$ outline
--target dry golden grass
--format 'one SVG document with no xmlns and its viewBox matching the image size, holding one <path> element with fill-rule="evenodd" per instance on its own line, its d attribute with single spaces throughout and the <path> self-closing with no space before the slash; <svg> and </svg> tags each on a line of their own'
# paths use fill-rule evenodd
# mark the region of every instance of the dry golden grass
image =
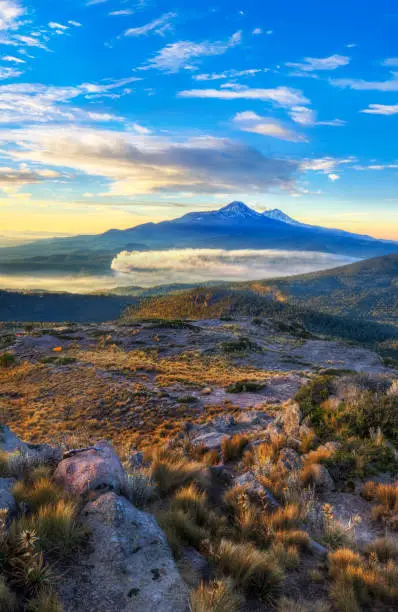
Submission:
<svg viewBox="0 0 398 612">
<path fill-rule="evenodd" d="M 206 474 L 202 463 L 190 461 L 184 458 L 174 457 L 167 458 L 156 456 L 151 467 L 151 476 L 157 487 L 161 495 L 167 495 L 176 490 L 190 483 L 194 480 L 200 479 L 202 482 L 206 480 Z"/>
<path fill-rule="evenodd" d="M 267 601 L 272 601 L 277 595 L 284 576 L 283 572 L 276 562 L 274 557 L 268 553 L 264 553 L 248 543 L 242 544 L 237 544 L 227 540 L 223 539 L 217 548 L 214 552 L 214 556 L 218 569 L 233 579 L 237 585 L 249 596 L 256 596 L 261 599 Z"/>
<path fill-rule="evenodd" d="M 241 459 L 243 452 L 245 448 L 248 444 L 249 440 L 247 436 L 241 434 L 237 434 L 229 438 L 225 438 L 222 442 L 222 455 L 224 463 L 231 461 L 235 461 Z"/>
<path fill-rule="evenodd" d="M 113 441 L 116 447 L 153 447 L 163 444 L 166 439 L 179 434 L 186 420 L 203 423 L 207 419 L 231 411 L 231 405 L 206 407 L 206 416 L 201 412 L 200 406 L 162 400 L 170 386 L 176 385 L 187 389 L 187 397 L 192 388 L 199 389 L 209 385 L 224 387 L 243 379 L 264 381 L 273 376 L 272 372 L 257 370 L 251 367 L 239 367 L 218 356 L 202 356 L 196 353 L 186 353 L 170 358 L 159 357 L 157 351 L 124 351 L 106 348 L 102 350 L 67 350 L 64 354 L 77 360 L 68 370 L 68 375 L 50 364 L 23 362 L 8 370 L 0 370 L 0 414 L 4 414 L 5 422 L 20 437 L 29 441 L 54 443 L 57 439 L 64 444 L 67 439 L 83 437 L 89 440 L 105 437 Z M 213 456 L 209 461 L 216 461 Z"/>
<path fill-rule="evenodd" d="M 372 508 L 372 515 L 375 520 L 380 519 L 386 522 L 393 530 L 398 530 L 398 484 L 377 484 L 373 482 L 369 482 L 364 485 L 361 493 L 364 498 L 378 503 Z"/>
<path fill-rule="evenodd" d="M 391 560 L 385 565 L 378 562 L 374 553 L 367 559 L 349 549 L 341 549 L 329 554 L 329 571 L 332 578 L 331 596 L 338 610 L 352 612 L 362 609 L 362 605 L 371 606 L 371 608 L 379 602 L 386 602 L 392 605 L 398 604 L 398 566 Z"/>
<path fill-rule="evenodd" d="M 375 555 L 380 562 L 385 563 L 391 560 L 398 560 L 398 543 L 391 538 L 384 537 L 382 538 L 378 538 L 373 541 L 366 546 L 366 553 L 369 555 Z"/>
<path fill-rule="evenodd" d="M 159 356 L 157 351 L 142 351 L 136 350 L 128 352 L 103 350 L 105 351 L 80 351 L 70 352 L 71 356 L 84 363 L 89 363 L 99 368 L 111 370 L 123 370 L 133 372 L 142 371 L 151 372 L 156 375 L 156 382 L 160 385 L 166 387 L 177 384 L 186 384 L 202 386 L 215 384 L 225 387 L 245 379 L 249 379 L 253 381 L 265 381 L 273 375 L 268 371 L 262 371 L 249 366 L 238 367 L 230 363 L 227 359 L 217 356 L 204 356 L 196 351 L 189 351 L 174 357 L 165 358 Z"/>
<path fill-rule="evenodd" d="M 311 451 L 305 456 L 304 461 L 306 465 L 315 464 L 319 464 L 333 456 L 334 452 L 333 450 L 321 445 L 316 449 Z"/>
<path fill-rule="evenodd" d="M 60 498 L 62 493 L 61 489 L 54 484 L 49 477 L 40 477 L 32 483 L 28 483 L 23 481 L 17 481 L 12 490 L 12 493 L 17 502 L 26 504 L 31 511 L 35 511 L 44 506 L 56 503 L 56 501 Z"/>
<path fill-rule="evenodd" d="M 234 589 L 231 581 L 226 579 L 206 583 L 202 583 L 191 593 L 190 602 L 190 612 L 240 612 L 242 601 L 242 597 L 238 595 Z"/>
</svg>

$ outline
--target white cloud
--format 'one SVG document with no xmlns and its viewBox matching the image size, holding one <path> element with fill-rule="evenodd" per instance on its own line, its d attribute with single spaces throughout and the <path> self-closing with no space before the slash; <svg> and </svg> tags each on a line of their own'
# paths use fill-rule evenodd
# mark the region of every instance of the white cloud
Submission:
<svg viewBox="0 0 398 612">
<path fill-rule="evenodd" d="M 17 69 L 18 68 L 4 67 L 0 67 L 0 80 L 5 80 L 13 78 L 16 78 L 22 75 L 23 73 L 22 71 Z"/>
<path fill-rule="evenodd" d="M 325 58 L 319 58 L 307 57 L 301 62 L 287 62 L 285 65 L 288 67 L 297 69 L 303 72 L 307 72 L 324 71 L 334 70 L 340 67 L 348 65 L 351 59 L 347 56 L 342 56 L 336 54 Z"/>
<path fill-rule="evenodd" d="M 295 106 L 288 112 L 293 121 L 298 124 L 311 127 L 316 125 L 331 126 L 335 126 L 339 127 L 344 126 L 346 122 L 340 119 L 336 119 L 325 121 L 321 121 L 317 120 L 317 115 L 314 110 L 304 106 Z"/>
<path fill-rule="evenodd" d="M 107 197 L 113 196 L 130 198 L 139 194 L 160 193 L 240 193 L 244 191 L 263 193 L 272 188 L 293 186 L 298 165 L 295 161 L 269 157 L 241 142 L 207 136 L 180 141 L 168 138 L 129 131 L 120 132 L 69 126 L 63 127 L 34 127 L 0 131 L 0 140 L 3 151 L 15 161 L 69 169 L 95 177 L 101 177 L 109 183 L 109 190 L 100 195 Z"/>
<path fill-rule="evenodd" d="M 133 14 L 134 12 L 133 10 L 129 9 L 124 9 L 120 10 L 115 10 L 108 13 L 110 17 L 111 16 L 128 16 Z"/>
<path fill-rule="evenodd" d="M 23 15 L 25 14 L 25 10 L 20 3 L 14 0 L 0 0 L 0 30 L 5 31 L 11 29 L 13 29 L 17 26 L 18 20 Z"/>
<path fill-rule="evenodd" d="M 305 142 L 308 140 L 302 135 L 289 129 L 275 119 L 262 117 L 251 111 L 236 113 L 233 120 L 240 130 L 247 132 L 254 133 L 279 139 L 292 142 Z"/>
<path fill-rule="evenodd" d="M 103 113 L 92 112 L 71 106 L 71 102 L 81 96 L 96 98 L 109 95 L 119 96 L 120 88 L 138 78 L 130 77 L 116 81 L 106 81 L 98 84 L 92 83 L 86 83 L 73 87 L 59 87 L 30 83 L 17 83 L 0 85 L 0 123 L 44 123 L 72 121 L 116 120 L 114 116 Z M 0 77 L 7 78 L 19 75 L 18 71 L 10 73 L 15 68 L 0 68 Z"/>
<path fill-rule="evenodd" d="M 331 175 L 336 168 L 342 165 L 351 164 L 356 158 L 352 158 L 340 159 L 327 156 L 322 158 L 306 159 L 301 161 L 300 166 L 301 170 L 306 171 L 311 171 L 320 172 L 326 174 Z"/>
<path fill-rule="evenodd" d="M 202 81 L 206 81 L 219 80 L 230 78 L 236 78 L 248 76 L 254 76 L 259 73 L 268 71 L 268 69 L 258 69 L 250 69 L 240 70 L 232 69 L 226 70 L 220 73 L 205 73 L 201 74 L 193 75 L 194 80 Z"/>
<path fill-rule="evenodd" d="M 82 27 L 82 24 L 79 22 L 73 20 L 69 20 L 68 23 L 70 25 L 76 27 Z"/>
<path fill-rule="evenodd" d="M 328 173 L 328 178 L 333 182 L 334 182 L 340 179 L 340 176 L 338 174 L 334 173 L 330 173 L 329 175 Z"/>
<path fill-rule="evenodd" d="M 49 22 L 48 25 L 50 29 L 65 31 L 69 29 L 69 27 L 65 25 L 55 22 Z"/>
<path fill-rule="evenodd" d="M 383 115 L 389 116 L 390 115 L 398 114 L 398 104 L 393 105 L 373 104 L 369 104 L 368 108 L 360 111 L 360 112 L 368 114 Z"/>
<path fill-rule="evenodd" d="M 8 55 L 10 56 L 3 56 L 2 60 L 5 61 L 20 64 L 27 63 L 23 59 L 18 57 L 12 56 Z"/>
<path fill-rule="evenodd" d="M 261 28 L 255 28 L 252 32 L 253 35 L 259 35 L 263 34 L 263 29 Z"/>
<path fill-rule="evenodd" d="M 178 93 L 178 97 L 189 98 L 210 98 L 226 100 L 245 99 L 268 101 L 274 102 L 285 107 L 308 104 L 309 100 L 305 97 L 301 91 L 289 87 L 281 86 L 271 89 L 246 88 L 236 91 L 232 91 L 212 89 L 195 89 L 182 91 Z"/>
<path fill-rule="evenodd" d="M 198 58 L 205 56 L 212 56 L 221 55 L 236 45 L 240 44 L 242 37 L 240 32 L 236 32 L 226 42 L 215 41 L 217 42 L 206 41 L 199 43 L 188 41 L 181 41 L 167 45 L 153 58 L 149 62 L 144 68 L 153 68 L 170 73 L 175 73 L 184 68 L 191 67 Z"/>
<path fill-rule="evenodd" d="M 389 80 L 381 81 L 367 81 L 363 79 L 354 79 L 350 78 L 344 79 L 330 79 L 330 83 L 335 86 L 345 88 L 349 88 L 354 90 L 358 90 L 393 91 L 398 91 L 398 72 L 391 72 L 392 76 Z"/>
<path fill-rule="evenodd" d="M 130 28 L 124 32 L 124 36 L 131 37 L 136 37 L 146 35 L 153 32 L 157 34 L 162 35 L 171 28 L 171 24 L 172 20 L 176 18 L 176 13 L 169 12 L 154 20 L 140 27 Z"/>
<path fill-rule="evenodd" d="M 330 268 L 354 261 L 344 256 L 307 251 L 258 250 L 184 249 L 172 249 L 164 251 L 122 252 L 112 261 L 112 269 L 116 275 L 117 284 L 148 286 L 177 282 L 202 282 L 216 280 L 255 280 L 285 276 L 288 269 L 290 275 Z"/>
</svg>

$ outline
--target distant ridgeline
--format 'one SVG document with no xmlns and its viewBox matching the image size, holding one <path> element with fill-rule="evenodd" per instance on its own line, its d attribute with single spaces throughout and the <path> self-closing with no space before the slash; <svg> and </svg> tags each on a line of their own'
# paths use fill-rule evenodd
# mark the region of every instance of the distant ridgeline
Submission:
<svg viewBox="0 0 398 612">
<path fill-rule="evenodd" d="M 279 210 L 267 211 L 259 213 L 240 202 L 235 202 L 216 211 L 190 213 L 174 220 L 157 223 L 148 223 L 124 230 L 111 230 L 99 235 L 86 235 L 42 240 L 14 247 L 0 248 L 0 273 L 14 274 L 35 273 L 61 273 L 110 274 L 113 259 L 122 251 L 136 251 L 190 248 L 256 249 L 281 249 L 285 251 L 313 251 L 359 258 L 373 257 L 398 252 L 398 242 L 377 239 L 340 230 L 314 226 L 298 222 Z"/>
</svg>

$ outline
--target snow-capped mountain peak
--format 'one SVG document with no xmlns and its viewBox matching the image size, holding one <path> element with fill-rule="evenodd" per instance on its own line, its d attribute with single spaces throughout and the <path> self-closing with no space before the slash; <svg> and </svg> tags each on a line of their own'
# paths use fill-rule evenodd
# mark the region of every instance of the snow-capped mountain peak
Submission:
<svg viewBox="0 0 398 612">
<path fill-rule="evenodd" d="M 252 209 L 247 206 L 242 202 L 234 201 L 219 210 L 218 213 L 220 215 L 231 218 L 231 217 L 238 218 L 236 217 L 243 218 L 250 218 L 262 216 Z"/>
<path fill-rule="evenodd" d="M 267 210 L 262 213 L 262 215 L 270 219 L 281 221 L 288 224 L 293 225 L 301 225 L 300 223 L 295 220 L 279 209 L 274 209 L 270 210 Z"/>
</svg>

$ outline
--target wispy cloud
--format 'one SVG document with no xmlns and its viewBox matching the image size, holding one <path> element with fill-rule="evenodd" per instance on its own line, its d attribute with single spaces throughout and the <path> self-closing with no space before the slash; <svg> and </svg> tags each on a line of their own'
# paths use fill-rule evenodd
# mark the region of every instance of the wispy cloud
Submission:
<svg viewBox="0 0 398 612">
<path fill-rule="evenodd" d="M 323 58 L 306 57 L 300 62 L 286 62 L 285 65 L 290 68 L 294 68 L 303 72 L 329 71 L 334 70 L 340 67 L 348 65 L 350 61 L 350 57 L 335 54 L 331 56 Z"/>
<path fill-rule="evenodd" d="M 21 58 L 9 55 L 7 56 L 3 56 L 2 59 L 4 61 L 19 64 L 23 64 L 27 62 Z"/>
<path fill-rule="evenodd" d="M 305 136 L 294 131 L 288 128 L 278 121 L 270 118 L 262 117 L 255 113 L 250 111 L 244 111 L 236 114 L 233 120 L 236 126 L 243 131 L 248 132 L 292 142 L 306 142 L 307 140 Z"/>
<path fill-rule="evenodd" d="M 220 80 L 224 79 L 244 77 L 252 77 L 260 73 L 269 71 L 267 69 L 255 68 L 253 69 L 247 69 L 241 70 L 231 69 L 218 73 L 209 73 L 197 74 L 193 75 L 193 80 L 204 81 Z"/>
<path fill-rule="evenodd" d="M 172 21 L 177 17 L 177 13 L 169 12 L 154 20 L 142 26 L 127 29 L 124 33 L 124 36 L 129 37 L 137 37 L 154 33 L 159 35 L 163 35 L 172 28 Z"/>
<path fill-rule="evenodd" d="M 217 42 L 207 41 L 197 43 L 190 41 L 181 41 L 167 45 L 153 58 L 149 62 L 145 68 L 153 68 L 170 73 L 175 73 L 182 69 L 192 67 L 200 57 L 221 55 L 230 49 L 240 44 L 242 39 L 241 31 L 234 33 L 226 42 L 216 41 Z"/>
<path fill-rule="evenodd" d="M 313 109 L 303 106 L 294 106 L 289 112 L 290 117 L 294 122 L 304 126 L 308 126 L 309 127 L 322 125 L 325 126 L 334 126 L 339 127 L 343 126 L 347 123 L 341 119 L 337 119 L 322 121 L 317 120 L 317 113 Z"/>
<path fill-rule="evenodd" d="M 398 104 L 393 105 L 373 104 L 369 104 L 368 108 L 359 111 L 366 114 L 381 115 L 386 115 L 386 116 L 398 114 Z"/>
<path fill-rule="evenodd" d="M 281 86 L 271 89 L 249 88 L 244 88 L 236 91 L 212 89 L 199 89 L 185 90 L 178 93 L 178 97 L 189 98 L 211 98 L 225 100 L 247 99 L 254 100 L 269 101 L 274 102 L 284 107 L 289 107 L 297 105 L 304 105 L 310 103 L 300 90 L 294 89 L 289 87 Z"/>
<path fill-rule="evenodd" d="M 382 81 L 369 81 L 362 79 L 355 79 L 351 78 L 343 79 L 330 79 L 330 83 L 335 86 L 343 88 L 349 88 L 355 90 L 360 90 L 367 91 L 365 90 L 386 91 L 398 91 L 398 72 L 391 72 L 392 76 L 390 79 Z"/>
<path fill-rule="evenodd" d="M 330 175 L 334 170 L 340 166 L 344 165 L 351 164 L 355 161 L 355 158 L 335 158 L 330 156 L 326 156 L 321 158 L 305 159 L 300 162 L 300 169 L 303 171 L 312 171 Z"/>
</svg>

